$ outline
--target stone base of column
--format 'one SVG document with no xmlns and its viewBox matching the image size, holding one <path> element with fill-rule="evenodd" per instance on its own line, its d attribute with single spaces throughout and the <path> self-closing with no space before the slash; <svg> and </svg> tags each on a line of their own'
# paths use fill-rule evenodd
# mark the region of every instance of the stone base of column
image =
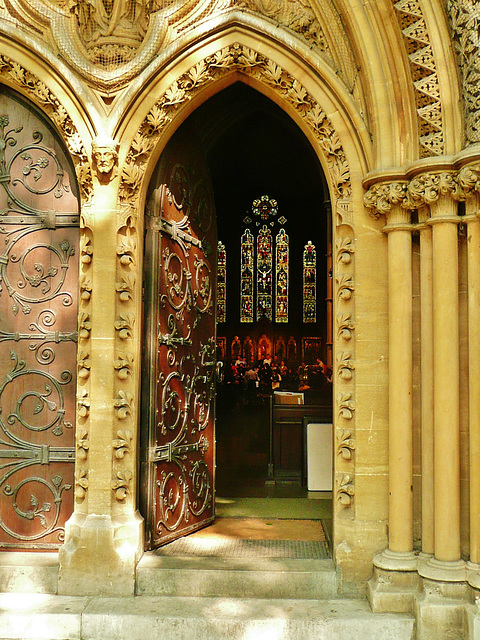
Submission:
<svg viewBox="0 0 480 640">
<path fill-rule="evenodd" d="M 465 619 L 465 614 L 468 603 L 468 585 L 464 582 L 443 582 L 424 579 L 422 592 L 415 600 L 415 615 L 417 622 L 417 640 L 449 640 L 466 638 Z"/>
<path fill-rule="evenodd" d="M 417 557 L 413 551 L 407 552 L 396 552 L 386 548 L 384 551 L 375 555 L 373 561 L 374 566 L 380 569 L 391 571 L 416 571 L 417 567 Z"/>
<path fill-rule="evenodd" d="M 467 577 L 467 581 L 470 586 L 476 591 L 480 591 L 480 565 L 472 562 L 466 562 Z"/>
<path fill-rule="evenodd" d="M 470 604 L 466 606 L 466 632 L 465 636 L 466 640 L 480 640 L 480 607 L 475 604 Z"/>
<path fill-rule="evenodd" d="M 467 578 L 467 573 L 465 561 L 441 561 L 431 557 L 427 562 L 420 562 L 418 566 L 418 571 L 421 576 L 426 579 L 444 582 L 466 582 Z"/>
<path fill-rule="evenodd" d="M 125 596 L 134 595 L 136 566 L 143 553 L 143 518 L 138 513 L 115 517 L 106 516 L 74 514 L 66 524 L 66 543 L 59 549 L 59 559 L 60 565 L 58 581 L 58 593 L 64 595 L 76 595 Z"/>
<path fill-rule="evenodd" d="M 367 595 L 372 611 L 380 613 L 413 613 L 415 598 L 420 592 L 421 586 L 421 581 L 416 571 L 412 571 L 386 570 L 375 567 L 373 576 L 367 583 Z"/>
</svg>

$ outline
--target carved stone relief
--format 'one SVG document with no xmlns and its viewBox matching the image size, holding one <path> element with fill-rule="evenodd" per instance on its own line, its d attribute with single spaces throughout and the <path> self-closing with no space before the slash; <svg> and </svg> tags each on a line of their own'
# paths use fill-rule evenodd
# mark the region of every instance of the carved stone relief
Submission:
<svg viewBox="0 0 480 640">
<path fill-rule="evenodd" d="M 118 161 L 118 143 L 112 140 L 99 137 L 92 142 L 92 156 L 97 179 L 102 184 L 106 184 L 118 175 L 117 167 Z"/>
<path fill-rule="evenodd" d="M 133 467 L 133 455 L 135 424 L 134 403 L 136 384 L 133 377 L 136 360 L 133 331 L 136 320 L 135 284 L 137 280 L 138 256 L 137 232 L 132 218 L 128 215 L 118 217 L 117 246 L 117 273 L 116 282 L 117 302 L 116 319 L 114 326 L 117 336 L 115 361 L 113 365 L 115 370 L 117 391 L 113 402 L 117 424 L 116 438 L 112 441 L 113 459 L 113 476 L 111 485 L 117 505 L 126 505 L 133 498 L 132 485 L 134 476 Z"/>
<path fill-rule="evenodd" d="M 355 402 L 354 398 L 355 388 L 353 377 L 353 373 L 355 369 L 354 358 L 354 301 L 353 296 L 355 288 L 354 284 L 353 259 L 355 250 L 353 237 L 340 235 L 335 242 L 336 271 L 335 282 L 337 336 L 336 369 L 336 386 L 337 392 L 335 397 L 336 413 L 336 439 L 337 443 L 336 456 L 336 502 L 337 508 L 342 509 L 353 506 L 354 488 L 354 459 L 355 443 L 354 420 Z M 344 350 L 348 345 L 348 351 Z"/>
<path fill-rule="evenodd" d="M 480 4 L 472 0 L 449 0 L 447 5 L 453 32 L 453 37 L 463 81 L 463 92 L 465 103 L 466 131 L 467 142 L 471 144 L 480 142 L 480 88 L 479 84 L 480 70 Z"/>
<path fill-rule="evenodd" d="M 371 186 L 364 196 L 364 203 L 366 208 L 370 209 L 372 216 L 377 218 L 381 215 L 386 215 L 390 212 L 393 205 L 400 204 L 405 210 L 413 210 L 437 202 L 440 197 L 448 195 L 456 201 L 464 201 L 470 193 L 478 189 L 478 171 L 475 164 L 464 166 L 460 171 L 432 171 L 419 174 L 408 181 L 404 180 L 378 183 Z"/>
<path fill-rule="evenodd" d="M 52 37 L 63 58 L 81 75 L 101 90 L 112 92 L 117 90 L 142 71 L 154 58 L 161 48 L 165 49 L 184 34 L 215 16 L 220 16 L 237 11 L 259 15 L 271 20 L 276 26 L 293 32 L 322 53 L 326 62 L 340 75 L 351 93 L 359 100 L 358 70 L 348 37 L 337 9 L 331 0 L 319 4 L 308 0 L 157 0 L 58 0 L 54 2 L 39 0 L 34 3 L 24 0 L 9 0 L 9 14 L 37 36 L 41 33 L 43 44 L 48 43 Z M 322 23 L 329 30 L 327 39 L 322 28 Z"/>
<path fill-rule="evenodd" d="M 405 38 L 407 51 L 410 61 L 415 90 L 419 126 L 420 146 L 420 157 L 426 157 L 444 154 L 444 146 L 442 112 L 442 108 L 436 64 L 420 0 L 400 0 L 395 3 L 402 32 Z"/>
<path fill-rule="evenodd" d="M 329 49 L 323 31 L 315 13 L 310 3 L 303 0 L 237 0 L 237 2 L 232 2 L 232 6 L 244 7 L 259 13 L 275 20 L 284 26 L 299 34 L 322 51 Z"/>
</svg>

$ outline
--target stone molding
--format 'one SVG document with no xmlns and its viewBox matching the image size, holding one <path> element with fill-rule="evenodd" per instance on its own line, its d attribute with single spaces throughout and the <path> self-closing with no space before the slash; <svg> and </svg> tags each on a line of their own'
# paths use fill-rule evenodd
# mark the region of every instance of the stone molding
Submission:
<svg viewBox="0 0 480 640">
<path fill-rule="evenodd" d="M 444 143 L 442 106 L 438 75 L 436 62 L 420 0 L 399 0 L 395 4 L 400 27 L 405 38 L 408 58 L 410 62 L 415 94 L 419 131 L 420 157 L 441 156 L 445 150 Z"/>
</svg>

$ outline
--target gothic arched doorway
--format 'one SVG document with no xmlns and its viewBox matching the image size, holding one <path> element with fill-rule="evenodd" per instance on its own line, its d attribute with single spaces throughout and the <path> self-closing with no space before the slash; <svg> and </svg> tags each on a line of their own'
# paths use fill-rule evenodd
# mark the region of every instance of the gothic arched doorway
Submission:
<svg viewBox="0 0 480 640">
<path fill-rule="evenodd" d="M 188 125 L 197 137 L 211 176 L 219 234 L 228 254 L 225 287 L 227 292 L 225 320 L 217 325 L 217 358 L 222 359 L 224 376 L 218 386 L 216 431 L 217 453 L 217 495 L 249 495 L 274 484 L 276 495 L 305 496 L 308 491 L 306 472 L 306 420 L 309 416 L 298 411 L 293 428 L 285 418 L 275 439 L 283 438 L 283 453 L 275 459 L 270 412 L 275 372 L 279 378 L 276 390 L 290 396 L 300 394 L 310 410 L 310 417 L 318 414 L 331 419 L 331 388 L 328 371 L 319 368 L 317 359 L 331 366 L 331 346 L 328 280 L 329 226 L 325 203 L 326 191 L 319 163 L 309 143 L 287 114 L 265 97 L 241 83 L 237 83 L 208 100 L 189 117 Z M 248 226 L 255 237 L 264 226 L 275 235 L 286 229 L 289 237 L 288 313 L 278 320 L 274 308 L 270 317 L 253 312 L 251 323 L 242 317 L 241 273 L 241 236 Z M 316 247 L 316 285 L 314 310 L 305 322 L 305 270 L 303 254 L 309 243 Z M 271 379 L 251 386 L 245 378 L 246 366 L 241 381 L 232 379 L 231 372 L 238 358 L 254 368 L 271 358 Z M 263 220 L 261 225 L 248 222 L 250 204 L 267 194 L 277 200 L 279 210 L 275 220 Z M 144 502 L 144 515 L 165 498 L 164 491 Z M 144 416 L 149 410 L 154 384 L 144 390 Z M 180 492 L 176 488 L 172 495 L 172 505 L 181 503 Z M 252 292 L 258 303 L 260 283 L 255 279 Z M 158 529 L 159 522 L 150 516 L 149 529 Z M 155 258 L 146 251 L 146 271 Z M 275 307 L 278 291 L 272 291 L 272 299 Z M 163 483 L 158 476 L 155 481 L 158 489 Z M 146 296 L 146 318 L 150 301 Z M 280 458 L 287 464 L 280 470 Z M 144 449 L 153 446 L 144 440 Z M 168 533 L 162 541 L 171 539 Z M 272 277 L 276 284 L 274 267 Z"/>
</svg>

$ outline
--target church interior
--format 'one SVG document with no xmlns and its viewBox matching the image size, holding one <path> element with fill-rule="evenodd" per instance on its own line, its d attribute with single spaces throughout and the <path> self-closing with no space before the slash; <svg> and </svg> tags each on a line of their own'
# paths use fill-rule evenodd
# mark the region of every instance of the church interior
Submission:
<svg viewBox="0 0 480 640">
<path fill-rule="evenodd" d="M 328 345 L 327 323 L 331 321 L 327 285 L 332 276 L 327 263 L 329 247 L 331 252 L 330 226 L 325 206 L 326 194 L 323 173 L 308 141 L 287 115 L 268 99 L 242 84 L 235 84 L 206 102 L 191 118 L 202 142 L 209 167 L 215 201 L 218 240 L 226 252 L 225 313 L 220 322 L 217 312 L 217 359 L 222 363 L 217 388 L 217 466 L 216 475 L 217 493 L 223 495 L 225 491 L 236 494 L 262 487 L 268 479 L 271 423 L 270 403 L 274 400 L 273 392 L 302 392 L 304 405 L 322 407 L 331 414 L 331 339 Z M 251 318 L 246 322 L 241 293 L 241 253 L 242 237 L 246 229 L 250 229 L 255 239 L 265 222 L 253 213 L 253 203 L 262 196 L 277 201 L 278 212 L 265 221 L 274 238 L 283 227 L 288 237 L 288 273 L 287 294 L 288 313 L 277 319 L 274 301 L 271 317 L 258 313 L 255 302 Z M 316 248 L 315 270 L 314 315 L 305 321 L 303 310 L 304 276 L 303 254 L 309 242 Z M 307 491 L 306 479 L 298 476 L 282 482 L 277 478 L 276 496 L 292 490 L 290 485 L 295 484 Z M 304 451 L 303 430 L 296 429 L 289 446 Z M 259 380 L 259 367 L 265 359 L 272 361 L 266 381 Z M 249 384 L 245 377 L 250 368 L 257 373 Z M 324 363 L 325 371 L 316 361 Z M 273 247 L 272 263 L 276 255 Z"/>
</svg>

